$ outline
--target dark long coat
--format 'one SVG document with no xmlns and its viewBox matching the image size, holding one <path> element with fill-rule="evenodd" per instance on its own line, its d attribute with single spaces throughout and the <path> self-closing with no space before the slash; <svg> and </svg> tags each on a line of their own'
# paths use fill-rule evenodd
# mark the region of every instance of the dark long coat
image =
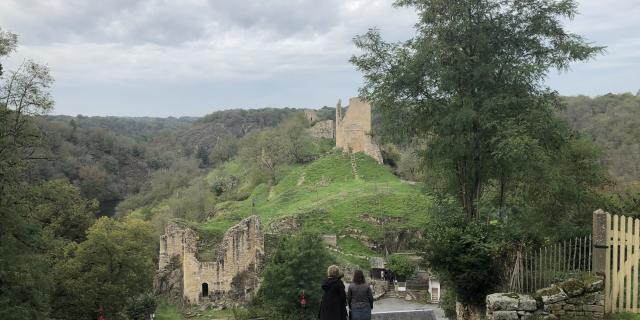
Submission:
<svg viewBox="0 0 640 320">
<path fill-rule="evenodd" d="M 321 320 L 347 320 L 346 300 L 346 296 L 344 284 L 340 278 L 327 278 L 322 285 L 324 292 L 320 305 L 319 318 Z"/>
</svg>

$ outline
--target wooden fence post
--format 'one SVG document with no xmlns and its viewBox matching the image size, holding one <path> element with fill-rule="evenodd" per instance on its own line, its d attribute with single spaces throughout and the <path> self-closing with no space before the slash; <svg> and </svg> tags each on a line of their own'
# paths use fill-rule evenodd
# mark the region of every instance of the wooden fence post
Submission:
<svg viewBox="0 0 640 320">
<path fill-rule="evenodd" d="M 605 267 L 607 243 L 607 235 L 606 214 L 603 210 L 599 209 L 593 213 L 593 238 L 592 270 L 594 274 L 605 276 Z"/>
</svg>

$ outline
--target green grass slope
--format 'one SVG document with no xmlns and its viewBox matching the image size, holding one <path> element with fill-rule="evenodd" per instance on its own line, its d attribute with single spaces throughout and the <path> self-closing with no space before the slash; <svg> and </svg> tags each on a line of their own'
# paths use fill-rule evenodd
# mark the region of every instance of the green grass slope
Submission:
<svg viewBox="0 0 640 320">
<path fill-rule="evenodd" d="M 422 230 L 429 217 L 428 213 L 431 203 L 418 186 L 403 182 L 391 172 L 391 168 L 379 164 L 370 157 L 360 153 L 355 155 L 358 177 L 354 176 L 350 155 L 339 152 L 333 152 L 309 164 L 291 167 L 284 171 L 276 186 L 261 184 L 254 188 L 247 199 L 239 201 L 224 201 L 216 205 L 214 216 L 197 228 L 204 232 L 222 232 L 242 219 L 252 214 L 260 216 L 267 232 L 280 230 L 283 221 L 295 220 L 300 227 L 310 229 L 322 234 L 335 234 L 339 236 L 338 244 L 341 252 L 349 257 L 367 257 L 381 254 L 370 249 L 365 243 L 383 242 L 385 233 L 403 230 Z M 216 175 L 242 176 L 242 169 L 237 163 L 231 162 L 220 168 L 213 170 L 206 179 L 211 184 Z M 240 178 L 239 189 L 247 188 Z"/>
</svg>

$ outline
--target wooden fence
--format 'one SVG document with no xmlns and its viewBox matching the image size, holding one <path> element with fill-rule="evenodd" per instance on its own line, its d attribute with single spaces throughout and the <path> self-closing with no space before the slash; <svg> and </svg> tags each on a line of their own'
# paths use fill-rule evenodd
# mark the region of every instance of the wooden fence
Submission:
<svg viewBox="0 0 640 320">
<path fill-rule="evenodd" d="M 570 274 L 574 274 L 582 272 L 591 272 L 592 268 L 592 236 L 588 236 L 571 239 L 540 248 L 538 250 L 517 252 L 513 270 L 509 276 L 508 290 L 511 292 L 522 293 L 532 293 L 539 289 L 547 287 Z"/>
<path fill-rule="evenodd" d="M 640 313 L 638 306 L 639 277 L 640 259 L 640 219 L 634 219 L 629 217 L 614 215 L 606 213 L 606 239 L 605 278 L 605 312 L 609 313 L 624 312 Z"/>
</svg>

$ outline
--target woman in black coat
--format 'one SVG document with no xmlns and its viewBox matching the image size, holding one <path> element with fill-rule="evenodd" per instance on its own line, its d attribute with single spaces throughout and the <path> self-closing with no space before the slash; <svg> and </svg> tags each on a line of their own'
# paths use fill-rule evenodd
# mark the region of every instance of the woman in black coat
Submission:
<svg viewBox="0 0 640 320">
<path fill-rule="evenodd" d="M 320 320 L 347 320 L 346 297 L 345 287 L 341 279 L 342 277 L 339 267 L 332 265 L 327 269 L 327 278 L 322 285 L 324 293 L 320 304 L 319 317 Z"/>
</svg>

